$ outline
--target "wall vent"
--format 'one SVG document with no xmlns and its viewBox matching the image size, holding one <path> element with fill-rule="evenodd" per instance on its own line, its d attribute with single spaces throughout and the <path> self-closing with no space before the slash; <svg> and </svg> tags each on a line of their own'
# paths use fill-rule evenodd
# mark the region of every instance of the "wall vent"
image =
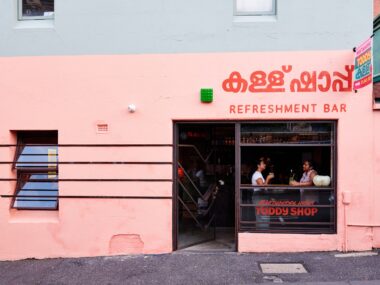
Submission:
<svg viewBox="0 0 380 285">
<path fill-rule="evenodd" d="M 104 123 L 99 123 L 98 125 L 97 123 L 96 129 L 97 133 L 104 134 L 104 133 L 108 133 L 109 129 L 109 128 L 108 124 Z"/>
</svg>

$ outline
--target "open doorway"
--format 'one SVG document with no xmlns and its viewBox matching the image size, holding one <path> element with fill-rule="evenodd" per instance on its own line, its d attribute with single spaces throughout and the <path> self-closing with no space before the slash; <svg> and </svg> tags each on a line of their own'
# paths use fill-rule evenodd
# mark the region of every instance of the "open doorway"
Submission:
<svg viewBox="0 0 380 285">
<path fill-rule="evenodd" d="M 235 123 L 204 123 L 188 122 L 175 124 L 175 139 L 176 175 L 175 192 L 176 196 L 175 213 L 175 248 L 180 250 L 203 251 L 236 251 L 235 209 Z"/>
</svg>

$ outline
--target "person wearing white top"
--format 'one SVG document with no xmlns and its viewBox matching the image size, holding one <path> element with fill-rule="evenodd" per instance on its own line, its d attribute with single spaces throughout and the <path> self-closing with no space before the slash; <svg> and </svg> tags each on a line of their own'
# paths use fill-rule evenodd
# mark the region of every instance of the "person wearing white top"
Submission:
<svg viewBox="0 0 380 285">
<path fill-rule="evenodd" d="M 254 173 L 252 177 L 252 184 L 253 186 L 262 185 L 266 185 L 274 178 L 274 174 L 273 173 L 269 173 L 269 174 L 265 180 L 262 174 L 262 173 L 266 168 L 266 164 L 264 158 L 260 158 L 258 162 L 257 163 L 257 169 Z M 258 191 L 261 189 L 257 188 L 254 188 L 254 191 Z"/>
<path fill-rule="evenodd" d="M 259 186 L 268 185 L 273 178 L 274 178 L 274 174 L 273 173 L 269 173 L 269 174 L 265 180 L 262 174 L 262 173 L 266 168 L 266 163 L 264 158 L 260 158 L 257 162 L 257 168 L 255 172 L 252 176 L 252 185 L 255 186 Z M 265 229 L 269 227 L 268 221 L 269 223 L 270 218 L 269 216 L 265 216 L 258 214 L 255 210 L 256 216 L 256 222 L 258 222 L 258 224 L 256 224 L 256 228 L 259 229 Z M 261 188 L 253 188 L 254 191 L 252 200 L 253 204 L 257 205 L 259 204 L 261 200 L 265 200 L 269 199 L 268 195 L 262 195 L 261 193 L 263 189 Z"/>
</svg>

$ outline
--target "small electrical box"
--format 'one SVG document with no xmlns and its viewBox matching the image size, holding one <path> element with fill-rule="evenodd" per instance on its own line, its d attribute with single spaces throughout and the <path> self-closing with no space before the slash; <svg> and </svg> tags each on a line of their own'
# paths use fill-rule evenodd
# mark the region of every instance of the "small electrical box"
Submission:
<svg viewBox="0 0 380 285">
<path fill-rule="evenodd" d="M 200 99 L 202 103 L 209 103 L 213 102 L 213 89 L 211 88 L 202 88 L 200 92 Z"/>
</svg>

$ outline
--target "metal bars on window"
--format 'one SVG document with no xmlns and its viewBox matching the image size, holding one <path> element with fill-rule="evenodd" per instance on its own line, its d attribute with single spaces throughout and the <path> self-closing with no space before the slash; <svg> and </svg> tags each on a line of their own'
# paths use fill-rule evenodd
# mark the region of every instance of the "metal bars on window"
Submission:
<svg viewBox="0 0 380 285">
<path fill-rule="evenodd" d="M 236 129 L 236 149 L 237 163 L 236 168 L 239 174 L 236 182 L 237 192 L 237 223 L 239 232 L 320 233 L 336 233 L 336 121 L 282 121 L 269 122 L 261 121 L 257 122 L 238 123 Z M 246 155 L 251 153 L 260 154 L 272 150 L 279 151 L 281 148 L 285 153 L 299 150 L 302 154 L 306 148 L 308 151 L 317 149 L 316 153 L 323 153 L 330 161 L 324 161 L 325 169 L 330 169 L 331 184 L 325 187 L 307 186 L 309 187 L 290 186 L 284 183 L 260 186 L 253 186 L 247 181 L 242 183 L 243 172 L 242 159 L 247 161 Z M 249 148 L 252 152 L 247 151 Z"/>
<path fill-rule="evenodd" d="M 47 189 L 40 186 L 44 183 L 56 183 L 57 186 L 59 182 L 117 182 L 121 183 L 134 182 L 150 183 L 165 182 L 173 182 L 172 178 L 129 178 L 123 177 L 101 178 L 93 178 L 89 177 L 73 178 L 68 177 L 62 178 L 54 177 L 56 178 L 48 177 L 49 173 L 44 172 L 46 177 L 41 177 L 41 170 L 48 166 L 53 164 L 57 167 L 60 165 L 118 165 L 172 165 L 172 161 L 118 161 L 114 160 L 96 161 L 61 161 L 57 159 L 53 162 L 47 160 L 39 153 L 27 155 L 28 159 L 17 163 L 16 159 L 22 155 L 19 144 L 1 144 L 0 148 L 15 148 L 15 161 L 0 161 L 0 164 L 7 164 L 16 168 L 24 168 L 22 172 L 29 175 L 27 182 L 35 185 L 29 185 L 27 191 L 31 191 L 32 195 L 28 193 L 20 193 L 20 186 L 22 182 L 21 176 L 13 177 L 1 177 L 0 181 L 17 181 L 17 191 L 15 195 L 10 195 L 4 194 L 0 196 L 2 198 L 20 199 L 19 202 L 24 202 L 24 200 L 33 199 L 40 201 L 49 201 L 53 199 L 49 196 L 53 193 L 57 194 L 54 198 L 58 199 L 172 199 L 172 196 L 143 196 L 136 193 L 136 195 L 81 195 L 78 188 L 78 195 L 58 195 L 57 189 Z M 51 144 L 49 145 L 36 143 L 27 145 L 30 147 L 50 147 L 54 146 L 58 149 L 67 148 L 95 148 L 100 150 L 106 148 L 119 148 L 123 149 L 134 148 L 157 148 L 157 152 L 161 148 L 172 148 L 173 144 Z M 35 209 L 45 209 L 43 206 Z M 23 209 L 28 209 L 28 207 L 23 207 Z"/>
</svg>

